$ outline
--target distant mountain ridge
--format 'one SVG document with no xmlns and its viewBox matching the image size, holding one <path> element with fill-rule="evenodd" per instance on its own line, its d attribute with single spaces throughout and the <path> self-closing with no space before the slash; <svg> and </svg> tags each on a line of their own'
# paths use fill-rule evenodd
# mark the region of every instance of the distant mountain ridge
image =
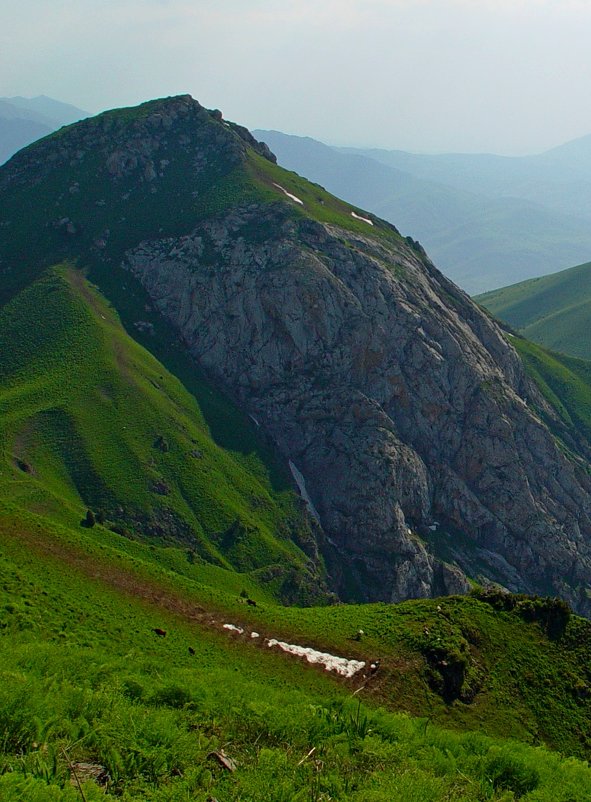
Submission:
<svg viewBox="0 0 591 802">
<path fill-rule="evenodd" d="M 0 164 L 5 161 L 23 147 L 64 125 L 72 123 L 89 116 L 90 114 L 69 104 L 41 95 L 33 98 L 15 97 L 0 97 Z"/>
<path fill-rule="evenodd" d="M 267 142 L 286 166 L 325 186 L 331 191 L 394 222 L 403 232 L 419 239 L 443 271 L 468 292 L 475 294 L 521 279 L 537 276 L 587 260 L 591 254 L 591 170 L 588 175 L 579 169 L 580 157 L 568 157 L 570 145 L 541 156 L 513 158 L 490 155 L 456 154 L 425 156 L 402 152 L 372 149 L 332 148 L 309 138 L 289 136 L 275 131 L 257 130 L 256 136 Z"/>
</svg>

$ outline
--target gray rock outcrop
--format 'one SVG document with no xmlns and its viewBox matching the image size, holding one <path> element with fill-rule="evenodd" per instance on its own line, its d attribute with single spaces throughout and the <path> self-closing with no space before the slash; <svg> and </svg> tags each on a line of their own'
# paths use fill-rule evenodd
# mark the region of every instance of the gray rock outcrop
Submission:
<svg viewBox="0 0 591 802">
<path fill-rule="evenodd" d="M 393 600 L 467 590 L 468 584 L 460 569 L 435 559 L 419 536 L 430 529 L 464 536 L 464 546 L 453 553 L 467 573 L 488 575 L 513 590 L 560 594 L 585 614 L 591 612 L 586 592 L 591 574 L 591 482 L 584 462 L 566 454 L 534 409 L 553 414 L 526 377 L 517 354 L 495 324 L 428 261 L 422 252 L 401 240 L 364 236 L 306 219 L 296 220 L 284 214 L 280 202 L 272 206 L 251 205 L 199 224 L 189 236 L 146 242 L 126 254 L 126 267 L 137 276 L 163 314 L 172 322 L 197 360 L 228 388 L 259 422 L 301 474 L 326 535 L 346 565 L 341 582 L 353 582 L 364 598 Z"/>
</svg>

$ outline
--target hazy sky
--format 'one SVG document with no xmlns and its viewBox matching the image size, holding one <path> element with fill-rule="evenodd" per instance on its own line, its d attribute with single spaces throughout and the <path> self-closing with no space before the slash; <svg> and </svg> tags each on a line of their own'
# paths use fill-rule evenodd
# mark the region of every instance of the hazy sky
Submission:
<svg viewBox="0 0 591 802">
<path fill-rule="evenodd" d="M 189 92 L 206 106 L 221 108 L 225 116 L 247 125 L 308 135 L 336 144 L 372 145 L 420 151 L 487 151 L 511 154 L 537 152 L 591 132 L 591 1 L 583 0 L 21 0 L 0 0 L 0 96 L 47 94 L 93 112 L 161 96 Z"/>
</svg>

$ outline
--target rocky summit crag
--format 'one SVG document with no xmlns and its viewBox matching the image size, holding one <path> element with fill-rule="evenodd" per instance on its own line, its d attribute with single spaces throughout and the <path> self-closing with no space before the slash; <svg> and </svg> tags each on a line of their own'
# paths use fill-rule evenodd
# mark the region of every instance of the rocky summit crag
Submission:
<svg viewBox="0 0 591 802">
<path fill-rule="evenodd" d="M 84 268 L 119 310 L 138 282 L 198 364 L 252 416 L 290 467 L 316 526 L 335 589 L 344 598 L 391 600 L 468 591 L 470 578 L 497 581 L 511 590 L 562 595 L 581 613 L 591 614 L 591 482 L 588 459 L 591 447 L 568 428 L 536 389 L 506 335 L 479 307 L 435 269 L 418 243 L 402 238 L 392 226 L 345 203 L 275 164 L 271 153 L 244 130 L 185 96 L 113 112 L 76 124 L 20 152 L 0 170 L 0 267 L 5 301 L 45 267 L 67 258 Z"/>
</svg>

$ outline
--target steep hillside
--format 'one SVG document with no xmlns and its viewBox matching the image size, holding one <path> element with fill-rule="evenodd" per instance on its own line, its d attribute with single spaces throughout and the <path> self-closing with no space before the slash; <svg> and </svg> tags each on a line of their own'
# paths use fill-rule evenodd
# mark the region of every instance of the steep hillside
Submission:
<svg viewBox="0 0 591 802">
<path fill-rule="evenodd" d="M 579 434 L 582 439 L 588 439 L 591 435 L 591 362 L 550 351 L 521 338 L 515 338 L 514 343 L 527 369 L 548 402 L 555 410 L 564 423 Z"/>
<path fill-rule="evenodd" d="M 0 481 L 1 494 L 16 504 L 73 526 L 84 520 L 87 509 L 114 531 L 131 538 L 145 537 L 158 546 L 174 543 L 184 545 L 188 555 L 243 574 L 259 570 L 268 591 L 290 602 L 323 601 L 322 569 L 313 535 L 290 484 L 286 468 L 274 460 L 250 421 L 208 384 L 182 354 L 167 355 L 165 335 L 145 320 L 139 327 L 148 340 L 159 337 L 158 349 L 176 372 L 176 377 L 125 333 L 115 312 L 75 269 L 64 267 L 45 274 L 0 309 L 0 445 L 4 461 Z"/>
<path fill-rule="evenodd" d="M 104 114 L 65 129 L 20 152 L 0 172 L 0 242 L 1 296 L 7 310 L 50 267 L 67 258 L 77 263 L 115 306 L 130 332 L 149 331 L 150 324 L 172 332 L 206 374 L 226 390 L 254 420 L 290 469 L 318 531 L 331 582 L 343 599 L 392 600 L 469 590 L 469 579 L 499 582 L 511 589 L 563 595 L 581 612 L 591 613 L 588 591 L 591 562 L 591 482 L 588 471 L 589 442 L 558 415 L 528 379 L 518 356 L 496 325 L 430 263 L 421 247 L 390 225 L 276 165 L 274 157 L 245 130 L 184 96 Z M 180 512 L 184 494 L 169 494 Z"/>
<path fill-rule="evenodd" d="M 527 176 L 519 183 L 521 160 L 489 156 L 422 156 L 393 151 L 354 151 L 332 148 L 308 138 L 290 136 L 274 131 L 256 131 L 255 135 L 269 144 L 283 165 L 321 184 L 331 191 L 395 223 L 401 231 L 419 239 L 440 269 L 470 294 L 501 286 L 516 277 L 523 279 L 542 274 L 587 258 L 591 250 L 591 239 L 588 219 L 584 219 L 582 198 L 589 197 L 589 184 L 579 193 L 569 184 L 571 193 L 583 196 L 578 204 L 572 203 L 568 209 L 550 208 L 546 201 L 552 194 L 546 186 L 525 190 L 526 185 L 534 184 L 535 169 L 527 168 Z"/>
<path fill-rule="evenodd" d="M 475 299 L 500 319 L 505 321 L 528 338 L 549 348 L 586 359 L 591 359 L 591 339 L 588 334 L 591 321 L 591 262 L 573 268 L 506 287 L 479 296 Z"/>
</svg>

